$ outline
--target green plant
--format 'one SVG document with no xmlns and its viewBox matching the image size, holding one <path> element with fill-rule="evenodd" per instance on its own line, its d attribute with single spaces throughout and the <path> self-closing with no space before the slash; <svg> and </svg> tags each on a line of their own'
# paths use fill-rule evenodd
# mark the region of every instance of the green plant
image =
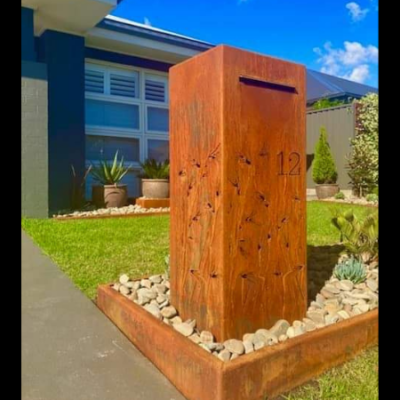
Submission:
<svg viewBox="0 0 400 400">
<path fill-rule="evenodd" d="M 379 196 L 379 186 L 375 186 L 371 191 L 371 193 L 376 195 Z"/>
<path fill-rule="evenodd" d="M 345 253 L 356 257 L 364 262 L 370 262 L 378 259 L 378 237 L 379 233 L 378 224 L 378 213 L 375 212 L 366 216 L 364 220 L 360 222 L 354 213 L 350 210 L 341 214 L 337 212 L 331 220 L 334 226 L 340 231 L 341 239 L 345 248 Z"/>
<path fill-rule="evenodd" d="M 124 177 L 131 167 L 131 165 L 127 167 L 124 164 L 124 160 L 123 156 L 118 164 L 118 151 L 116 151 L 113 162 L 111 163 L 103 160 L 99 161 L 99 165 L 93 166 L 91 172 L 95 180 L 99 182 L 104 185 L 116 185 Z"/>
<path fill-rule="evenodd" d="M 338 200 L 344 200 L 345 198 L 345 196 L 343 192 L 339 192 L 335 194 L 334 198 Z"/>
<path fill-rule="evenodd" d="M 356 284 L 361 283 L 365 280 L 367 275 L 365 265 L 358 259 L 352 257 L 337 264 L 334 269 L 333 273 L 336 278 L 340 280 L 349 280 Z"/>
<path fill-rule="evenodd" d="M 315 156 L 312 165 L 312 174 L 314 182 L 318 184 L 332 184 L 336 183 L 337 179 L 337 172 L 334 159 L 331 152 L 329 144 L 327 140 L 327 134 L 325 126 L 321 126 L 320 131 L 320 136 L 315 148 Z"/>
<path fill-rule="evenodd" d="M 378 201 L 378 195 L 373 193 L 371 193 L 366 196 L 366 200 L 369 202 L 372 202 L 377 203 Z"/>
<path fill-rule="evenodd" d="M 149 159 L 144 162 L 140 164 L 143 170 L 141 177 L 147 179 L 169 179 L 170 165 L 168 159 L 163 162 L 158 162 L 153 159 Z"/>
<path fill-rule="evenodd" d="M 356 103 L 357 113 L 357 121 L 356 134 L 355 138 L 351 140 L 351 153 L 348 159 L 348 164 L 349 174 L 354 191 L 360 196 L 370 192 L 378 185 L 379 169 L 379 147 L 378 108 L 378 95 L 374 93 L 364 97 Z"/>
<path fill-rule="evenodd" d="M 71 165 L 72 173 L 72 182 L 71 205 L 72 210 L 78 210 L 84 208 L 87 203 L 85 199 L 85 186 L 87 178 L 90 172 L 92 167 L 90 166 L 87 168 L 82 179 L 77 176 L 75 169 L 73 165 Z"/>
<path fill-rule="evenodd" d="M 347 103 L 343 100 L 333 100 L 325 98 L 323 99 L 321 99 L 315 102 L 312 106 L 313 109 L 316 110 L 322 109 L 329 108 L 346 104 Z"/>
</svg>

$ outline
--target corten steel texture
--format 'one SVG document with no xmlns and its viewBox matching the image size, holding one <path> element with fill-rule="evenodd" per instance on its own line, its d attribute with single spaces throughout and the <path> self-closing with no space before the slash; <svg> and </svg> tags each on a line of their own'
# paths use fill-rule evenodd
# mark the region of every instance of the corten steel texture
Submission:
<svg viewBox="0 0 400 400">
<path fill-rule="evenodd" d="M 219 341 L 231 338 L 241 338 L 243 334 L 272 325 L 279 317 L 291 321 L 305 317 L 307 302 L 306 271 L 306 199 L 305 176 L 306 172 L 305 139 L 305 70 L 303 66 L 224 46 L 219 46 L 170 69 L 170 170 L 171 210 L 170 253 L 172 303 L 176 305 L 184 318 L 196 318 L 199 328 L 210 330 Z"/>
<path fill-rule="evenodd" d="M 170 202 L 169 198 L 152 199 L 144 198 L 141 197 L 136 199 L 135 204 L 147 209 L 150 208 L 165 208 L 170 207 Z"/>
<path fill-rule="evenodd" d="M 165 375 L 188 400 L 259 400 L 276 396 L 306 382 L 332 367 L 340 364 L 352 358 L 362 350 L 378 343 L 378 309 L 300 336 L 274 346 L 269 346 L 226 363 L 213 356 L 177 332 L 173 328 L 158 320 L 146 311 L 114 290 L 108 285 L 98 287 L 97 305 L 150 361 Z"/>
</svg>

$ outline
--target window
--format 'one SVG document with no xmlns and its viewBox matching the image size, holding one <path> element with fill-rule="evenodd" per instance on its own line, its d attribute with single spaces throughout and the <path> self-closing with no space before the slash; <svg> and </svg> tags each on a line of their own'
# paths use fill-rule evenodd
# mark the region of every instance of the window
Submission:
<svg viewBox="0 0 400 400">
<path fill-rule="evenodd" d="M 148 158 L 150 159 L 154 159 L 158 162 L 164 162 L 165 160 L 169 160 L 169 140 L 148 139 L 147 145 L 148 153 Z"/>
<path fill-rule="evenodd" d="M 86 159 L 88 164 L 100 159 L 112 160 L 117 150 L 127 163 L 133 164 L 132 171 L 126 175 L 129 196 L 138 196 L 139 182 L 136 175 L 140 170 L 140 163 L 151 157 L 161 162 L 169 158 L 169 144 L 168 140 L 169 122 L 168 95 L 168 83 L 167 74 L 163 73 L 151 72 L 137 68 L 131 69 L 88 62 L 85 67 L 85 105 L 86 137 Z M 90 197 L 92 183 L 89 178 L 86 193 Z"/>
</svg>

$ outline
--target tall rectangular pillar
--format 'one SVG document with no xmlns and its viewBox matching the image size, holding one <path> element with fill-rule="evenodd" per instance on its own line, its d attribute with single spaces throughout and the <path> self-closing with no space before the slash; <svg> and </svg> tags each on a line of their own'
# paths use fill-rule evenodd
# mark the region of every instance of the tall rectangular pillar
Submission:
<svg viewBox="0 0 400 400">
<path fill-rule="evenodd" d="M 171 230 L 170 241 L 171 289 L 172 301 L 184 319 L 195 318 L 200 329 L 210 330 L 219 341 L 241 337 L 245 333 L 272 326 L 276 320 L 283 318 L 291 321 L 305 317 L 307 302 L 306 273 L 306 209 L 305 74 L 304 66 L 225 46 L 218 47 L 170 68 Z"/>
<path fill-rule="evenodd" d="M 40 37 L 39 46 L 39 60 L 47 64 L 48 80 L 48 134 L 49 156 L 49 207 L 51 212 L 71 207 L 72 182 L 71 164 L 73 165 L 79 177 L 83 177 L 85 166 L 85 128 L 84 103 L 85 99 L 84 76 L 84 37 L 48 30 Z"/>
</svg>

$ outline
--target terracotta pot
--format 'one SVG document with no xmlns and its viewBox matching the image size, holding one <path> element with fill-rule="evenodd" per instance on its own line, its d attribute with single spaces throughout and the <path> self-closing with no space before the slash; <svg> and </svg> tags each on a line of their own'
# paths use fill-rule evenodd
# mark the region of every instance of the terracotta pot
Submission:
<svg viewBox="0 0 400 400">
<path fill-rule="evenodd" d="M 123 207 L 127 205 L 127 185 L 104 185 L 104 203 L 106 208 Z"/>
<path fill-rule="evenodd" d="M 339 192 L 339 185 L 337 184 L 318 184 L 320 185 L 316 185 L 316 194 L 318 198 L 319 199 L 323 199 L 327 198 L 334 197 L 335 194 Z"/>
<path fill-rule="evenodd" d="M 104 186 L 102 185 L 93 185 L 92 188 L 92 201 L 94 205 L 98 208 L 104 208 Z"/>
<path fill-rule="evenodd" d="M 143 197 L 156 199 L 161 198 L 166 199 L 164 198 L 169 198 L 169 179 L 142 179 L 142 193 Z"/>
</svg>

